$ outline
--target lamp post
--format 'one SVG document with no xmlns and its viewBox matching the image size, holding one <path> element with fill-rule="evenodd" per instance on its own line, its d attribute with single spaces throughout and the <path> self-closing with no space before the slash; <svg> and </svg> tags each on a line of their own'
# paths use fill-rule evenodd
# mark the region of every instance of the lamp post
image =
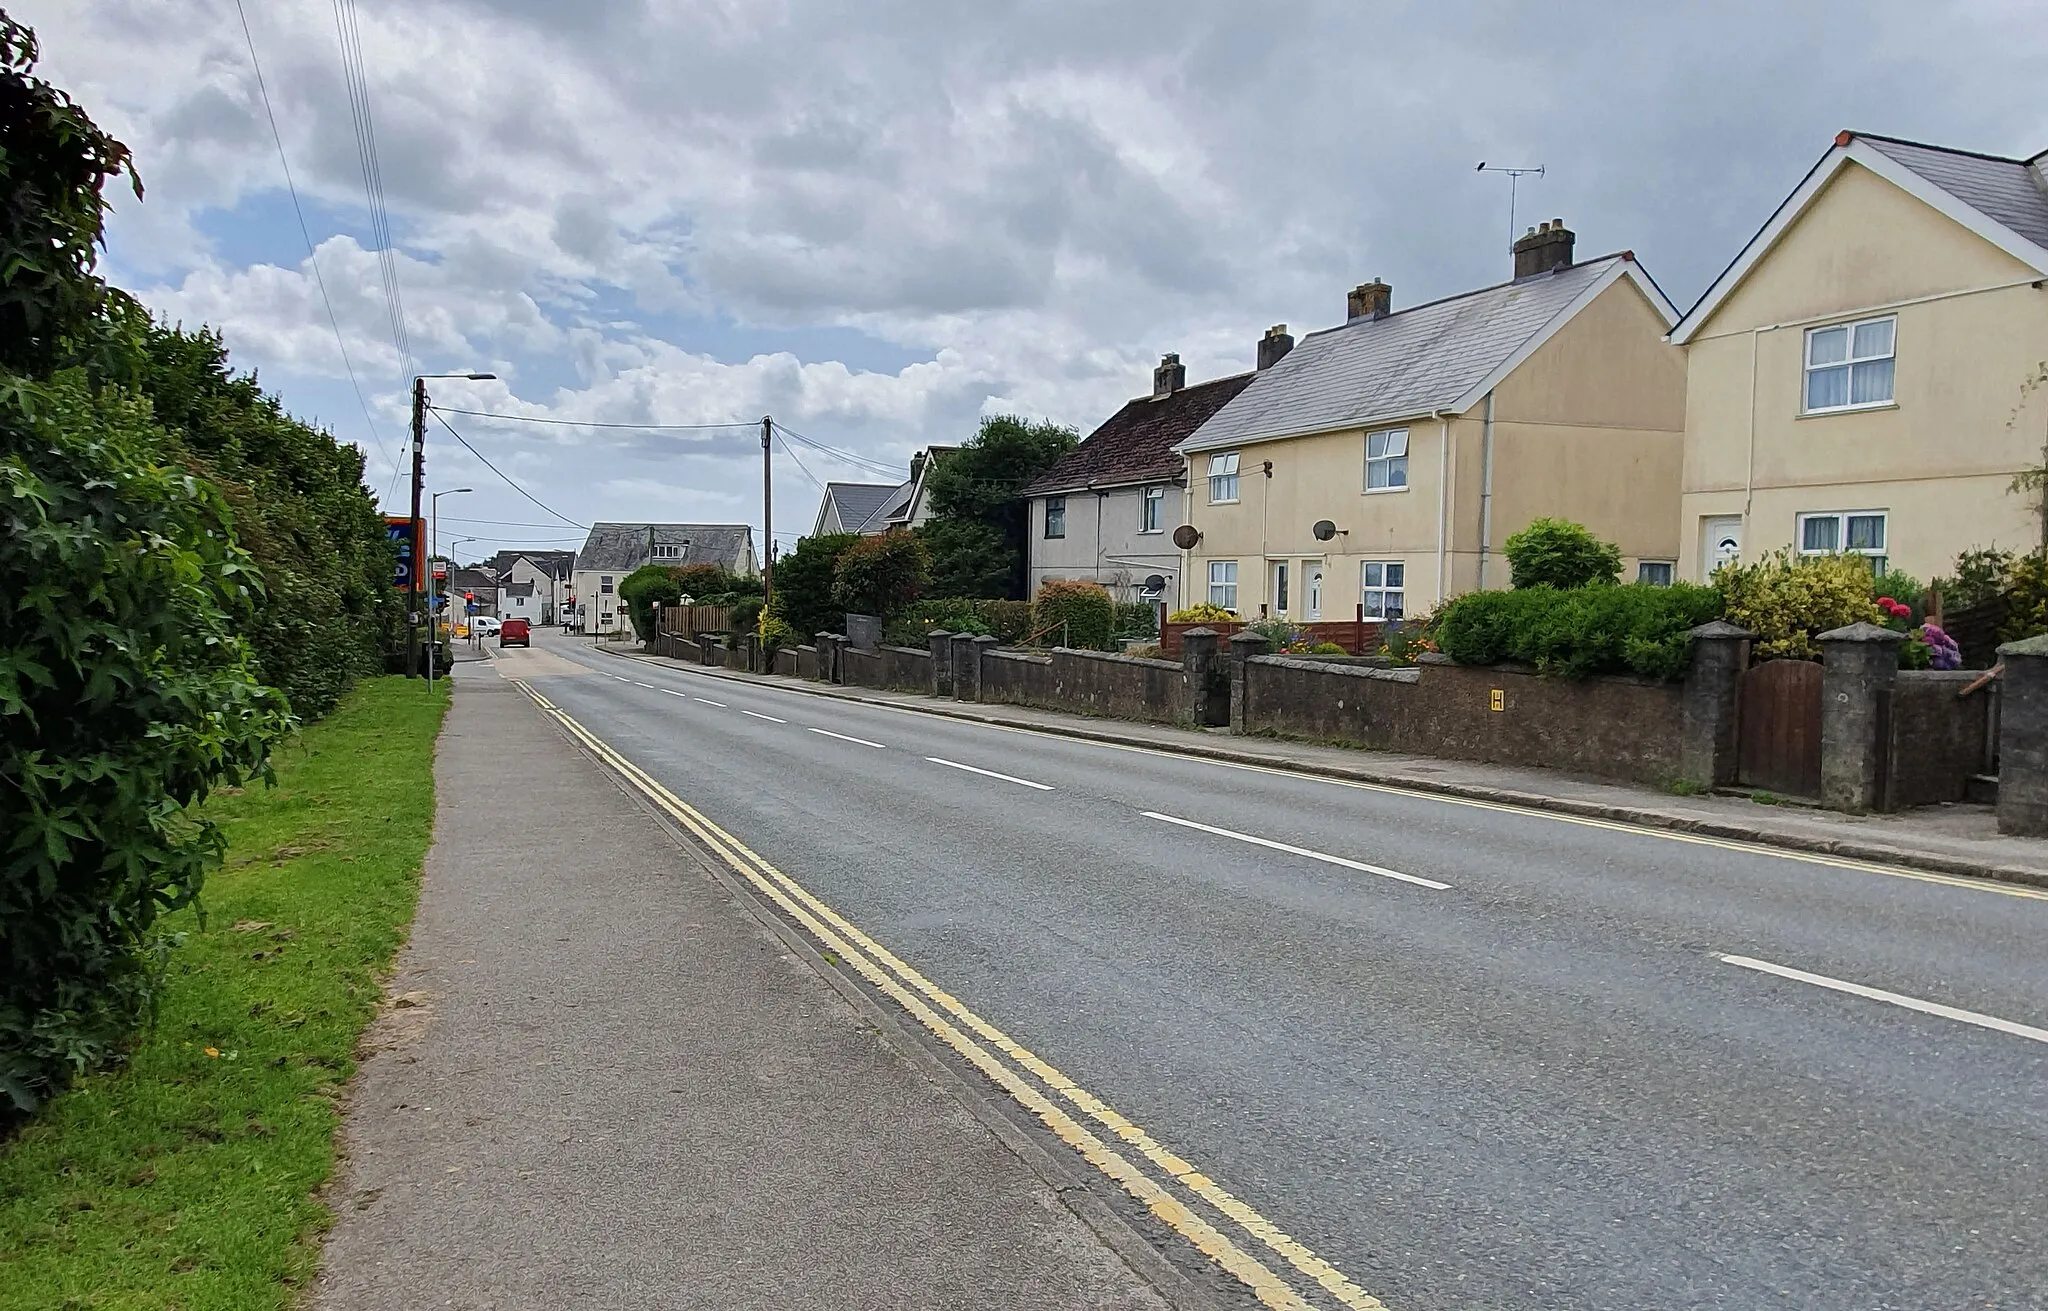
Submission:
<svg viewBox="0 0 2048 1311">
<path fill-rule="evenodd" d="M 432 493 L 429 499 L 431 524 L 427 577 L 427 611 L 428 629 L 427 652 L 427 675 L 430 692 L 434 677 L 435 649 L 438 638 L 439 622 L 433 607 L 433 560 L 438 551 L 438 498 L 443 495 L 471 493 L 474 488 L 465 487 Z"/>
<path fill-rule="evenodd" d="M 484 372 L 414 375 L 412 390 L 412 469 L 409 523 L 413 538 L 415 559 L 423 554 L 418 540 L 424 477 L 424 443 L 428 396 L 425 386 L 426 379 L 455 378 L 475 381 L 495 380 L 496 374 Z M 408 588 L 408 656 L 412 668 L 417 668 L 418 618 L 421 608 L 422 589 L 416 566 Z M 431 681 L 431 660 L 428 674 Z"/>
</svg>

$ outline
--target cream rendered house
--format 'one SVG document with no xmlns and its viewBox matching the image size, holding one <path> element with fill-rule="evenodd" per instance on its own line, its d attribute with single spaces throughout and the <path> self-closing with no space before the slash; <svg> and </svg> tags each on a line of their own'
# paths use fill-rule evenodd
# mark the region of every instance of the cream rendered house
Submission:
<svg viewBox="0 0 2048 1311">
<path fill-rule="evenodd" d="M 2040 499 L 2008 492 L 2014 473 L 2041 463 L 2048 416 L 2048 153 L 2023 162 L 1845 132 L 1670 335 L 1688 355 L 1681 573 L 1703 579 L 1719 562 L 1785 548 L 1813 554 L 1851 550 L 1924 579 L 1951 572 L 1957 553 L 1975 547 L 2027 550 L 2041 543 Z"/>
<path fill-rule="evenodd" d="M 1184 553 L 1182 605 L 1210 600 L 1247 617 L 1270 614 L 1301 621 L 1418 616 L 1457 592 L 1509 583 L 1500 542 L 1535 518 L 1554 515 L 1579 521 L 1621 548 L 1627 580 L 1669 581 L 1675 571 L 1685 387 L 1684 354 L 1664 341 L 1677 313 L 1629 253 L 1574 263 L 1573 234 L 1557 221 L 1532 230 L 1514 245 L 1516 277 L 1509 283 L 1394 312 L 1389 287 L 1377 280 L 1352 291 L 1345 325 L 1309 335 L 1175 449 L 1188 458 L 1186 521 L 1200 536 Z"/>
</svg>

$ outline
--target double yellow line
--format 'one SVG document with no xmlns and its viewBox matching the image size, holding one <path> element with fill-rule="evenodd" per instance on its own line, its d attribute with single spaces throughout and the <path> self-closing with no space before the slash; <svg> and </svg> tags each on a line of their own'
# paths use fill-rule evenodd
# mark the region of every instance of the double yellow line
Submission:
<svg viewBox="0 0 2048 1311">
<path fill-rule="evenodd" d="M 1250 1288 L 1264 1305 L 1286 1311 L 1313 1311 L 1291 1286 L 999 1057 L 999 1053 L 1124 1143 L 1352 1311 L 1387 1311 L 1384 1304 L 1140 1128 L 952 997 L 593 734 L 521 679 L 514 682 L 579 742 L 811 934 L 817 942 L 853 968 L 990 1079 L 1070 1147 L 1213 1261 Z"/>
</svg>

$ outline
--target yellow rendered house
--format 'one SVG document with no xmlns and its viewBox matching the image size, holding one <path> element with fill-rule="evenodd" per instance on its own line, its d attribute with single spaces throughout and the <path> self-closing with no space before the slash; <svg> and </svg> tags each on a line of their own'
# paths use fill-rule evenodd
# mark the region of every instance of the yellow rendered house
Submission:
<svg viewBox="0 0 2048 1311">
<path fill-rule="evenodd" d="M 1806 553 L 1856 552 L 1925 580 L 1951 571 L 1957 553 L 1977 546 L 2025 551 L 2042 543 L 2041 497 L 2010 492 L 2015 473 L 2042 463 L 2048 423 L 2048 154 L 2013 160 L 1845 131 L 1670 335 L 1688 362 L 1680 573 L 1701 579 L 1720 563 L 1784 548 Z"/>
<path fill-rule="evenodd" d="M 1671 581 L 1679 559 L 1679 485 L 1686 385 L 1684 355 L 1665 340 L 1677 313 L 1629 252 L 1576 262 L 1573 234 L 1556 220 L 1531 230 L 1514 245 L 1514 278 L 1495 286 L 1397 311 L 1385 282 L 1367 283 L 1351 292 L 1345 324 L 1306 336 L 1297 347 L 1279 326 L 1260 347 L 1261 369 L 1247 387 L 1174 449 L 1187 459 L 1180 603 L 1214 602 L 1247 617 L 1282 616 L 1297 621 L 1396 618 L 1427 613 L 1442 597 L 1509 582 L 1500 543 L 1536 517 L 1576 519 L 1621 548 L 1627 580 Z"/>
</svg>

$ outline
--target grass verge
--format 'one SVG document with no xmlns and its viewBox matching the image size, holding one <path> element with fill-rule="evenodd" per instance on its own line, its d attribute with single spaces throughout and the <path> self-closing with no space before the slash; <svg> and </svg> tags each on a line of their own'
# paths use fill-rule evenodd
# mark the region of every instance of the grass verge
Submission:
<svg viewBox="0 0 2048 1311">
<path fill-rule="evenodd" d="M 432 698 L 417 680 L 366 680 L 335 712 L 278 753 L 278 787 L 218 796 L 208 804 L 230 841 L 226 867 L 205 885 L 205 922 L 188 910 L 170 922 L 187 937 L 171 954 L 161 1011 L 124 1068 L 81 1081 L 0 1150 L 0 1309 L 121 1308 L 240 1311 L 288 1306 L 315 1269 L 328 1214 L 314 1196 L 333 1169 L 339 1093 L 352 1072 L 354 1046 L 381 998 L 380 980 L 410 924 L 433 815 L 432 752 L 447 697 L 442 683 Z"/>
</svg>

